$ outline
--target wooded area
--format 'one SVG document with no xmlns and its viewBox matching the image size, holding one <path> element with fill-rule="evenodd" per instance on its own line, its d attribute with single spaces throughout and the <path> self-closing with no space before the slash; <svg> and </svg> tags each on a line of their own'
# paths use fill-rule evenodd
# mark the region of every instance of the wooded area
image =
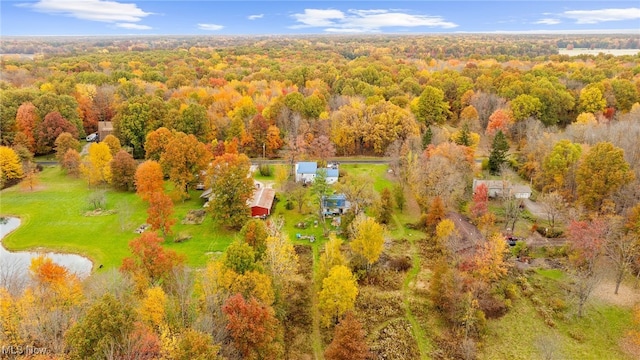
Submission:
<svg viewBox="0 0 640 360">
<path fill-rule="evenodd" d="M 0 272 L 0 345 L 45 347 L 54 358 L 227 359 L 400 359 L 573 358 L 589 352 L 593 357 L 632 358 L 640 355 L 640 307 L 593 299 L 601 284 L 612 284 L 611 292 L 630 291 L 629 299 L 639 301 L 640 247 L 640 55 L 558 55 L 558 48 L 640 49 L 640 38 L 630 35 L 462 35 L 376 36 L 71 38 L 3 38 L 0 89 L 0 163 L 3 205 L 11 209 L 18 196 L 36 196 L 57 173 L 71 183 L 85 182 L 93 209 L 105 208 L 105 197 L 128 192 L 142 203 L 149 230 L 129 237 L 129 256 L 116 259 L 121 266 L 96 269 L 88 279 L 81 279 L 44 256 L 32 260 L 28 282 Z M 320 168 L 342 160 L 382 160 L 382 172 L 367 164 L 341 165 L 338 183 L 328 185 L 325 172 L 318 172 L 312 184 L 294 181 L 294 165 L 301 161 L 317 161 Z M 199 195 L 204 187 L 212 192 L 203 212 L 210 221 L 202 239 L 176 231 L 176 207 L 203 210 Z M 233 239 L 223 253 L 208 252 L 205 267 L 187 266 L 195 251 L 181 249 L 182 241 L 201 241 L 227 233 Z M 254 178 L 276 189 L 276 205 L 268 219 L 251 219 L 249 204 L 255 190 Z M 537 332 L 524 350 L 497 341 L 510 336 L 500 326 L 527 323 Z M 344 195 L 351 208 L 337 219 L 325 212 L 324 200 L 334 194 Z M 602 340 L 589 330 L 590 319 L 612 317 L 612 335 Z M 87 137 L 109 122 L 113 133 L 87 142 Z M 98 250 L 110 235 L 88 241 Z M 60 167 L 41 169 L 44 161 L 54 160 Z M 126 215 L 131 210 L 124 206 L 114 210 Z"/>
</svg>

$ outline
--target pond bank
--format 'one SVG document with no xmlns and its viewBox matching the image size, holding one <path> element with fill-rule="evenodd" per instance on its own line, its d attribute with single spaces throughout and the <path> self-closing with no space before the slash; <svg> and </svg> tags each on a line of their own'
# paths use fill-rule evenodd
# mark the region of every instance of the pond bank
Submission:
<svg viewBox="0 0 640 360">
<path fill-rule="evenodd" d="M 0 224 L 0 278 L 5 274 L 19 274 L 27 276 L 29 272 L 29 267 L 32 259 L 40 255 L 44 255 L 50 258 L 57 264 L 63 266 L 76 275 L 81 278 L 85 278 L 90 275 L 93 267 L 92 261 L 85 257 L 75 254 L 68 254 L 46 251 L 19 251 L 13 252 L 6 249 L 3 244 L 2 241 L 6 236 L 19 227 L 21 223 L 21 219 L 16 217 L 4 217 L 8 222 Z"/>
</svg>

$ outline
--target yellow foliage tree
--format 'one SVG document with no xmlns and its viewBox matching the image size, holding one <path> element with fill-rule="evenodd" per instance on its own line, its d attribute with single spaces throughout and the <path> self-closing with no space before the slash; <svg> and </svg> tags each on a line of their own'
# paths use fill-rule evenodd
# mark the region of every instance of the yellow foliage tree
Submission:
<svg viewBox="0 0 640 360">
<path fill-rule="evenodd" d="M 576 124 L 589 125 L 593 125 L 597 124 L 597 120 L 594 114 L 586 112 L 582 112 L 584 113 L 579 114 L 576 119 Z"/>
<path fill-rule="evenodd" d="M 111 182 L 111 172 L 110 163 L 112 159 L 111 151 L 108 145 L 101 143 L 93 143 L 89 148 L 88 163 L 82 164 L 81 169 L 82 173 L 87 177 L 90 186 L 103 184 Z"/>
<path fill-rule="evenodd" d="M 255 298 L 263 304 L 270 306 L 274 303 L 275 299 L 271 278 L 268 275 L 260 273 L 254 270 L 248 271 L 241 275 L 237 275 L 237 276 L 228 289 L 231 294 L 241 293 L 246 299 Z"/>
<path fill-rule="evenodd" d="M 13 149 L 5 146 L 0 146 L 0 189 L 6 185 L 11 183 L 23 177 L 23 171 L 19 157 Z"/>
<path fill-rule="evenodd" d="M 317 277 L 320 282 L 328 275 L 330 269 L 335 266 L 342 265 L 346 265 L 347 263 L 345 256 L 342 254 L 341 250 L 342 240 L 338 238 L 333 234 L 330 233 L 329 240 L 325 245 L 324 252 L 320 256 L 319 265 L 317 273 Z"/>
<path fill-rule="evenodd" d="M 102 143 L 105 143 L 109 148 L 112 156 L 115 156 L 121 149 L 121 145 L 120 140 L 116 137 L 110 134 L 105 137 L 102 141 Z"/>
<path fill-rule="evenodd" d="M 167 303 L 167 298 L 165 293 L 160 286 L 156 286 L 145 290 L 145 295 L 141 302 L 138 312 L 141 320 L 150 325 L 158 328 L 163 324 L 165 316 L 165 307 Z"/>
<path fill-rule="evenodd" d="M 437 244 L 444 249 L 448 242 L 457 234 L 457 230 L 455 229 L 455 225 L 453 221 L 449 219 L 444 219 L 439 222 L 436 227 L 435 231 Z"/>
<path fill-rule="evenodd" d="M 504 260 L 509 252 L 507 245 L 507 243 L 501 234 L 496 233 L 489 237 L 475 257 L 475 274 L 480 278 L 488 283 L 496 281 L 500 279 L 507 274 L 510 264 Z"/>
<path fill-rule="evenodd" d="M 287 281 L 294 277 L 298 269 L 298 257 L 292 244 L 286 236 L 271 236 L 266 239 L 266 250 L 263 260 L 265 263 L 266 267 L 274 280 L 279 286 L 285 285 Z"/>
<path fill-rule="evenodd" d="M 376 262 L 379 258 L 384 248 L 384 230 L 383 226 L 377 223 L 374 218 L 366 217 L 360 217 L 354 225 L 355 231 L 355 236 L 350 245 L 353 251 L 357 254 L 361 255 L 366 258 L 369 266 Z"/>
<path fill-rule="evenodd" d="M 319 293 L 318 307 L 321 314 L 321 320 L 324 326 L 328 327 L 348 311 L 353 309 L 358 292 L 357 284 L 355 277 L 349 269 L 343 265 L 338 265 L 330 269 L 328 277 L 324 279 L 322 289 Z"/>
</svg>

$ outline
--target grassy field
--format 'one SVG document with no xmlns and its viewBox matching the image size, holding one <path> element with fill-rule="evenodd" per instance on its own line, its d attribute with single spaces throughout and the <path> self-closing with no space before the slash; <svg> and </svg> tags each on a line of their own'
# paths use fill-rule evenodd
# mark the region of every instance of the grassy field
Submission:
<svg viewBox="0 0 640 360">
<path fill-rule="evenodd" d="M 340 171 L 344 171 L 343 170 L 352 175 L 359 175 L 364 174 L 373 179 L 374 181 L 374 187 L 376 191 L 381 192 L 385 187 L 392 191 L 393 185 L 392 181 L 387 178 L 388 165 L 384 164 L 344 164 L 340 165 Z"/>
<path fill-rule="evenodd" d="M 536 305 L 529 298 L 521 297 L 515 301 L 512 309 L 502 318 L 488 322 L 487 335 L 479 352 L 478 359 L 543 359 L 547 358 L 560 359 L 630 359 L 634 358 L 622 351 L 621 342 L 632 323 L 632 312 L 630 308 L 614 306 L 595 300 L 590 301 L 585 316 L 578 318 L 570 307 L 553 318 L 555 326 L 548 326 L 539 312 L 540 305 Z M 547 299 L 557 297 L 557 287 L 564 278 L 564 274 L 558 270 L 539 270 L 532 277 L 543 285 L 533 294 L 544 303 Z"/>
<path fill-rule="evenodd" d="M 1 191 L 0 214 L 18 216 L 22 219 L 22 225 L 4 240 L 5 246 L 11 250 L 20 250 L 40 248 L 63 252 L 76 253 L 89 257 L 96 265 L 103 264 L 105 269 L 119 266 L 123 258 L 129 255 L 128 243 L 137 236 L 134 230 L 146 221 L 146 205 L 133 193 L 118 192 L 111 190 L 106 190 L 106 209 L 120 211 L 116 214 L 90 217 L 84 214 L 93 208 L 86 200 L 94 190 L 89 188 L 84 180 L 67 178 L 57 167 L 46 167 L 40 176 L 40 186 L 34 191 L 26 191 L 17 186 Z M 192 239 L 178 244 L 167 239 L 165 246 L 187 255 L 187 262 L 193 266 L 201 266 L 205 264 L 210 253 L 223 251 L 234 238 L 234 234 L 216 229 L 208 216 L 201 225 L 181 225 L 180 221 L 189 210 L 202 208 L 199 192 L 193 192 L 191 200 L 175 204 L 175 211 L 178 222 L 173 229 L 175 233 L 188 233 Z"/>
</svg>

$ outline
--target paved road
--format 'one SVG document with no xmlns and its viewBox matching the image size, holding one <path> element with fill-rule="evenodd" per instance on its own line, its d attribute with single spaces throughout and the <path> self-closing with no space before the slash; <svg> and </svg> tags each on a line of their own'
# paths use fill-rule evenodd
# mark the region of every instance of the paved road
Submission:
<svg viewBox="0 0 640 360">
<path fill-rule="evenodd" d="M 388 158 L 372 159 L 344 159 L 336 158 L 328 160 L 330 162 L 337 162 L 341 164 L 389 164 L 392 160 Z M 260 164 L 264 163 L 269 164 L 289 164 L 289 162 L 285 160 L 281 159 L 271 159 L 273 160 L 265 159 L 254 158 L 250 159 L 252 164 Z M 56 165 L 59 164 L 55 161 L 40 161 L 36 160 L 37 163 L 41 165 Z M 80 154 L 85 156 L 85 152 Z M 137 160 L 141 162 L 145 160 Z M 83 147 L 83 152 L 86 150 Z"/>
<path fill-rule="evenodd" d="M 348 159 L 334 158 L 332 159 L 328 159 L 327 162 L 336 162 L 340 164 L 388 164 L 393 160 L 389 158 L 369 159 L 354 159 L 352 158 Z M 252 164 L 260 164 L 264 163 L 269 164 L 289 164 L 288 160 L 280 159 L 271 159 L 253 158 L 250 159 Z"/>
</svg>

